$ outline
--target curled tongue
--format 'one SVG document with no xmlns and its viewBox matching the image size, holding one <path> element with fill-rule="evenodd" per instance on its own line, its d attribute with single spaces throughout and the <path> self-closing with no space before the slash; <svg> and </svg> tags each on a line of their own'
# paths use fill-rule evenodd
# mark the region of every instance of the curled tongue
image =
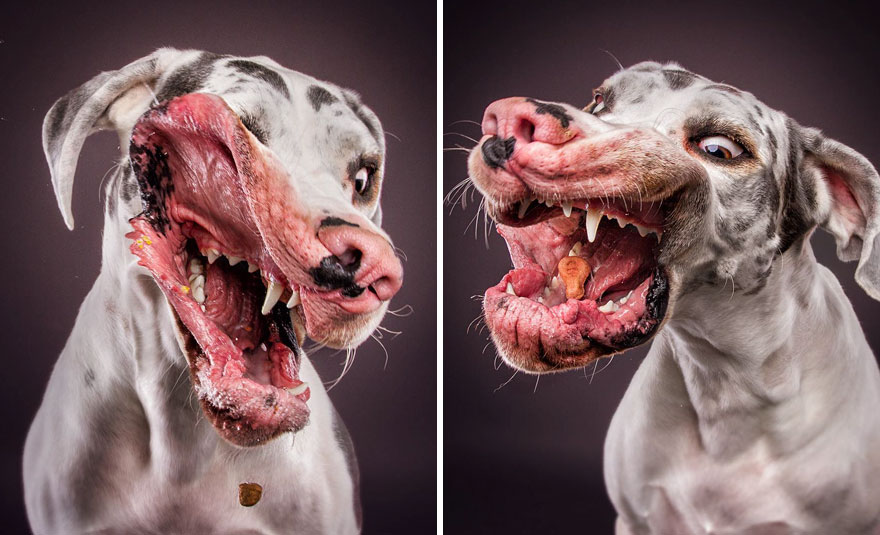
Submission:
<svg viewBox="0 0 880 535">
<path fill-rule="evenodd" d="M 560 277 L 565 285 L 566 299 L 581 299 L 585 294 L 584 285 L 591 272 L 591 267 L 585 260 L 577 256 L 568 256 L 562 258 L 559 262 L 557 268 Z"/>
</svg>

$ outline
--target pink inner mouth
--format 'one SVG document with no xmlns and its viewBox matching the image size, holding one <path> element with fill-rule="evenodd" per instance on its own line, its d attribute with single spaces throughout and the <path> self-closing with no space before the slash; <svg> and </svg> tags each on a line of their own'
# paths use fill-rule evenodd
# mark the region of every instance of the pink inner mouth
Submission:
<svg viewBox="0 0 880 535">
<path fill-rule="evenodd" d="M 241 183 L 268 168 L 257 164 L 261 156 L 253 150 L 253 140 L 221 98 L 194 94 L 177 98 L 146 113 L 132 131 L 131 163 L 139 182 L 145 208 L 144 213 L 132 219 L 131 250 L 154 277 L 176 313 L 195 388 L 207 415 L 223 437 L 240 446 L 257 445 L 286 431 L 296 431 L 308 423 L 310 390 L 299 378 L 300 344 L 305 334 L 306 314 L 298 296 L 311 300 L 310 290 L 285 275 L 296 271 L 288 266 L 283 270 L 273 258 L 253 214 L 252 196 Z"/>
<path fill-rule="evenodd" d="M 646 204 L 618 201 L 581 200 L 570 202 L 570 215 L 566 215 L 561 207 L 538 203 L 509 205 L 496 211 L 498 233 L 506 240 L 514 267 L 497 285 L 487 290 L 484 305 L 487 320 L 499 345 L 520 355 L 542 358 L 548 355 L 561 358 L 581 356 L 594 347 L 607 354 L 639 344 L 650 335 L 663 318 L 665 279 L 657 262 L 663 225 L 663 216 L 658 204 Z M 561 277 L 557 277 L 560 259 L 575 255 L 590 265 L 591 273 L 583 284 L 583 296 L 578 299 L 566 297 L 566 287 Z"/>
</svg>

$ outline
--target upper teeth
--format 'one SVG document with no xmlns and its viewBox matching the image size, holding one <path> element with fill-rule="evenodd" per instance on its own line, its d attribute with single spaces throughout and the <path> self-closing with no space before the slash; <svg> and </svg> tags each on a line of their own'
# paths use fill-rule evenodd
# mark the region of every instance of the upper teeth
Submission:
<svg viewBox="0 0 880 535">
<path fill-rule="evenodd" d="M 270 280 L 267 287 L 267 291 L 264 302 L 262 306 L 261 313 L 265 315 L 269 314 L 274 306 L 279 300 L 284 289 L 282 285 Z"/>
<path fill-rule="evenodd" d="M 604 214 L 601 209 L 588 209 L 586 216 L 586 228 L 588 240 L 590 243 L 594 242 L 599 224 Z"/>
<path fill-rule="evenodd" d="M 287 302 L 287 308 L 293 308 L 301 303 L 300 294 L 296 289 L 292 289 L 292 294 L 290 298 Z"/>
<path fill-rule="evenodd" d="M 512 285 L 512 283 L 508 282 L 506 286 L 506 293 L 516 296 L 516 294 Z"/>
<path fill-rule="evenodd" d="M 534 201 L 534 197 L 521 200 L 518 212 L 518 219 L 522 219 L 525 215 L 532 202 Z"/>
<path fill-rule="evenodd" d="M 563 212 L 566 217 L 570 217 L 572 210 L 572 204 L 571 202 L 563 201 L 561 204 Z"/>
<path fill-rule="evenodd" d="M 220 255 L 219 251 L 215 249 L 208 249 L 205 253 L 207 257 L 210 264 L 213 264 Z"/>
</svg>

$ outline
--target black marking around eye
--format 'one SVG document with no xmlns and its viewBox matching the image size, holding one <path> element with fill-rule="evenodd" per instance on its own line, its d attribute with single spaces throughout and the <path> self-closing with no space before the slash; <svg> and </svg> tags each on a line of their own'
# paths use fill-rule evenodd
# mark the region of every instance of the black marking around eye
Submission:
<svg viewBox="0 0 880 535">
<path fill-rule="evenodd" d="M 339 100 L 325 88 L 315 85 L 310 85 L 307 91 L 307 97 L 311 105 L 316 112 L 320 110 L 323 105 L 331 105 Z"/>
<path fill-rule="evenodd" d="M 287 86 L 280 74 L 273 70 L 267 67 L 251 61 L 238 59 L 229 61 L 227 65 L 243 73 L 266 82 L 289 100 L 290 96 L 289 91 Z"/>
<path fill-rule="evenodd" d="M 215 62 L 225 56 L 207 52 L 203 52 L 196 60 L 174 71 L 163 85 L 156 97 L 158 101 L 165 101 L 170 99 L 197 91 L 203 87 L 207 79 L 213 71 Z"/>
<path fill-rule="evenodd" d="M 697 80 L 697 76 L 689 71 L 664 69 L 662 72 L 667 83 L 671 89 L 676 90 L 684 89 L 692 85 Z"/>
<path fill-rule="evenodd" d="M 260 108 L 254 113 L 243 113 L 240 117 L 242 124 L 264 145 L 268 143 L 268 135 L 264 125 L 265 111 Z"/>
<path fill-rule="evenodd" d="M 526 101 L 536 105 L 536 113 L 541 114 L 546 114 L 550 115 L 558 120 L 563 128 L 568 128 L 573 117 L 569 115 L 563 106 L 556 104 L 542 102 L 531 98 L 527 98 Z"/>
<path fill-rule="evenodd" d="M 319 225 L 319 229 L 321 228 L 337 226 L 349 226 L 359 228 L 359 225 L 345 220 L 338 217 L 327 217 L 322 220 Z"/>
</svg>

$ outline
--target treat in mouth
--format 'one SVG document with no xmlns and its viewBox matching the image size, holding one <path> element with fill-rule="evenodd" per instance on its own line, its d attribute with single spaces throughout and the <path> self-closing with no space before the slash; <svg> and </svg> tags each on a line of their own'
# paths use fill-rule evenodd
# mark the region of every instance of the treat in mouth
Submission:
<svg viewBox="0 0 880 535">
<path fill-rule="evenodd" d="M 498 232 L 506 240 L 514 268 L 486 292 L 484 306 L 486 319 L 496 343 L 511 363 L 530 371 L 548 371 L 582 365 L 599 357 L 615 353 L 642 343 L 652 335 L 663 319 L 667 303 L 668 283 L 658 260 L 664 220 L 662 203 L 646 203 L 609 199 L 570 200 L 559 204 L 527 198 L 498 208 L 495 214 Z"/>
<path fill-rule="evenodd" d="M 354 337 L 370 332 L 400 284 L 400 267 L 386 239 L 371 235 L 368 246 L 349 251 L 343 238 L 356 231 L 365 236 L 363 221 L 313 215 L 298 199 L 297 191 L 283 165 L 244 126 L 222 98 L 194 92 L 149 109 L 133 128 L 130 149 L 132 168 L 139 184 L 145 211 L 131 220 L 131 250 L 163 290 L 177 321 L 178 339 L 188 361 L 194 388 L 210 421 L 224 438 L 240 446 L 258 445 L 285 432 L 300 430 L 309 420 L 309 386 L 300 379 L 301 346 L 306 335 L 329 345 L 355 343 Z M 365 270 L 367 253 L 374 262 Z"/>
</svg>

